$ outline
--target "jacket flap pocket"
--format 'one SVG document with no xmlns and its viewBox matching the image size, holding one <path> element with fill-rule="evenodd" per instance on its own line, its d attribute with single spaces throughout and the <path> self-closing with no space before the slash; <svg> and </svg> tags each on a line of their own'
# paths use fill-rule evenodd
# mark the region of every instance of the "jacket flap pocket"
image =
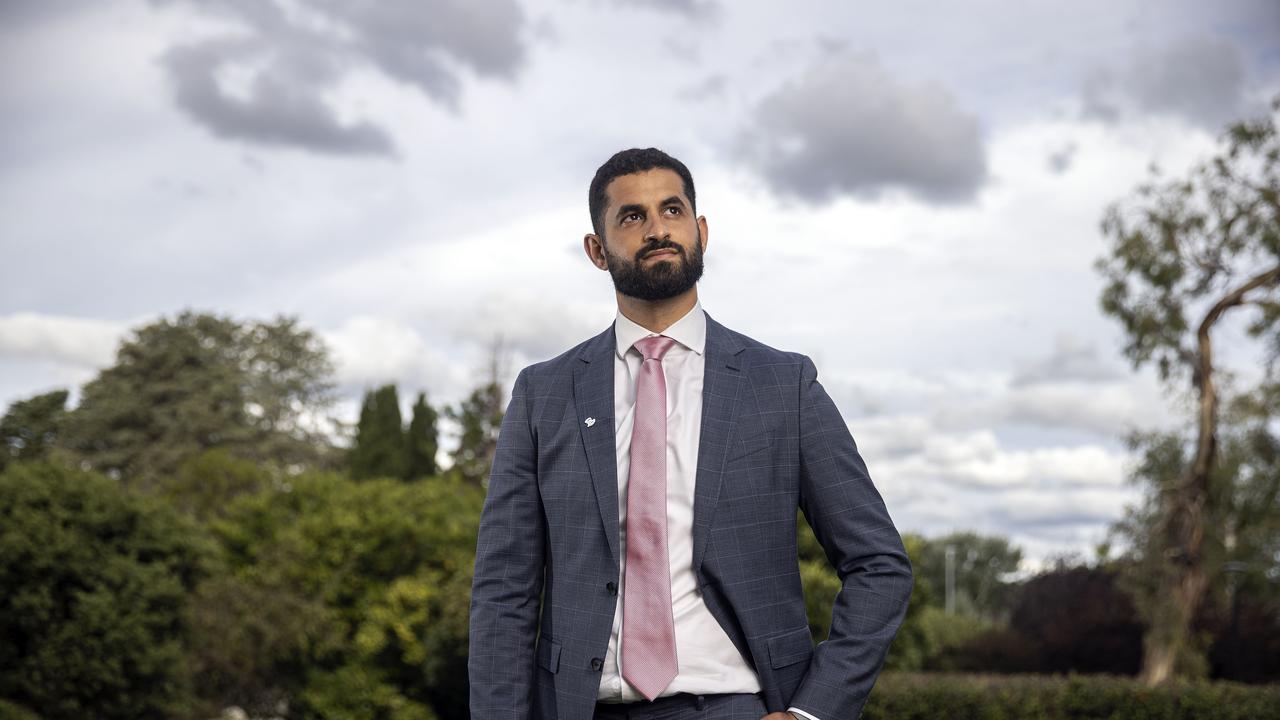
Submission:
<svg viewBox="0 0 1280 720">
<path fill-rule="evenodd" d="M 539 637 L 536 655 L 538 664 L 542 667 L 553 673 L 557 673 L 560 656 L 561 647 L 559 643 L 546 637 Z"/>
<path fill-rule="evenodd" d="M 796 663 L 807 659 L 813 651 L 813 645 L 808 627 L 802 627 L 770 637 L 767 642 L 771 667 L 777 668 Z"/>
</svg>

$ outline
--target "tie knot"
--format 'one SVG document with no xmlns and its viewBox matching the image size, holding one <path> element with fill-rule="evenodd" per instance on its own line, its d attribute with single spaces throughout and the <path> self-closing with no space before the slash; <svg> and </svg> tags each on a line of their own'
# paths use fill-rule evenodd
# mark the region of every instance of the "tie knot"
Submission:
<svg viewBox="0 0 1280 720">
<path fill-rule="evenodd" d="M 634 345 L 642 354 L 646 360 L 653 359 L 661 360 L 670 348 L 674 345 L 675 341 L 673 338 L 659 335 L 659 336 L 646 337 L 636 341 Z"/>
</svg>

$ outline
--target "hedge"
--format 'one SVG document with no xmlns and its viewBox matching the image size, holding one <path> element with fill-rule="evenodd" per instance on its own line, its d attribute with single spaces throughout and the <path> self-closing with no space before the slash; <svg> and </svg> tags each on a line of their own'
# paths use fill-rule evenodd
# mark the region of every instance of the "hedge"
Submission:
<svg viewBox="0 0 1280 720">
<path fill-rule="evenodd" d="M 1107 675 L 999 675 L 886 672 L 882 673 L 864 708 L 863 720 L 1103 720 L 1280 720 L 1280 685 L 1251 685 L 1222 681 L 1176 681 L 1150 689 L 1131 677 Z"/>
</svg>

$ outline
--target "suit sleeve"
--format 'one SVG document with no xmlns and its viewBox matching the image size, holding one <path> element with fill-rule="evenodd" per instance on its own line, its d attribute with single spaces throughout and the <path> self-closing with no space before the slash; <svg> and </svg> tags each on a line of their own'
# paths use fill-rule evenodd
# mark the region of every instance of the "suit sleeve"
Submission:
<svg viewBox="0 0 1280 720">
<path fill-rule="evenodd" d="M 468 660 L 470 717 L 476 720 L 491 718 L 522 719 L 530 717 L 535 676 L 535 643 L 539 623 L 545 552 L 545 521 L 537 480 L 537 454 L 530 419 L 528 371 L 526 367 L 518 376 L 501 426 L 479 525 L 469 619 L 469 653 Z"/>
<path fill-rule="evenodd" d="M 849 431 L 836 406 L 817 379 L 817 371 L 812 361 L 802 354 L 799 391 L 800 475 L 800 506 L 842 584 L 834 603 L 829 637 L 818 644 L 806 674 L 789 705 L 822 720 L 856 720 L 878 676 L 891 643 L 904 619 L 913 585 L 912 571 L 905 548 Z"/>
</svg>

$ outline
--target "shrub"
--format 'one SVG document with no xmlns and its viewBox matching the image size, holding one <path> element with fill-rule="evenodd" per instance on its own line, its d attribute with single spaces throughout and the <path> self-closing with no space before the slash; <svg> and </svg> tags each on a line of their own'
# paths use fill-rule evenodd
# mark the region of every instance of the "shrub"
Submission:
<svg viewBox="0 0 1280 720">
<path fill-rule="evenodd" d="M 1105 675 L 971 675 L 883 672 L 864 707 L 863 720 L 1089 720 L 1280 720 L 1280 686 L 1250 686 L 1231 682 L 1179 681 L 1155 688 L 1143 687 L 1137 680 Z"/>
<path fill-rule="evenodd" d="M 190 685 L 183 673 L 186 628 L 183 616 L 186 595 L 204 572 L 205 551 L 197 528 L 179 514 L 153 500 L 132 495 L 115 482 L 99 474 L 70 469 L 48 460 L 12 464 L 0 476 L 0 657 L 0 695 L 51 720 L 62 718 L 170 718 L 186 707 Z"/>
</svg>

